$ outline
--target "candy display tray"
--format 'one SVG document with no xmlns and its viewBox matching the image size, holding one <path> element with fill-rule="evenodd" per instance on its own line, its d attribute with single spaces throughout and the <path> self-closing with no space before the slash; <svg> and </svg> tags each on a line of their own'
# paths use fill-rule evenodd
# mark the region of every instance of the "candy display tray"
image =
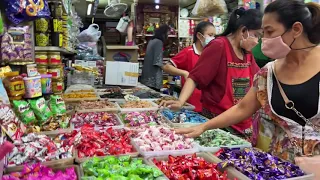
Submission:
<svg viewBox="0 0 320 180">
<path fill-rule="evenodd" d="M 120 112 L 134 112 L 149 111 L 157 111 L 158 109 L 158 105 L 157 105 L 151 101 L 143 100 L 140 101 L 146 101 L 151 103 L 152 105 L 152 107 L 148 108 L 123 108 L 122 109 L 121 104 L 125 103 L 125 100 L 121 100 L 119 101 L 113 101 L 116 102 L 120 107 Z"/>
<path fill-rule="evenodd" d="M 76 175 L 77 173 L 77 179 L 80 180 L 81 180 L 81 174 L 80 167 L 77 165 L 63 165 L 59 166 L 45 165 L 46 166 L 53 169 L 54 172 L 56 172 L 60 170 L 64 171 L 65 170 L 69 168 L 74 168 L 75 170 Z M 20 172 L 20 170 L 16 171 L 9 172 L 5 173 L 8 174 L 14 172 Z M 44 165 L 43 163 L 42 165 Z M 1 175 L 0 177 L 1 179 Z"/>
<path fill-rule="evenodd" d="M 247 144 L 240 145 L 226 146 L 213 147 L 209 147 L 201 146 L 199 143 L 195 141 L 196 143 L 196 145 L 200 152 L 210 152 L 214 153 L 218 151 L 219 151 L 220 148 L 231 148 L 229 149 L 238 148 L 242 149 L 247 148 L 251 148 L 252 146 L 253 145 L 249 142 L 247 142 Z M 238 137 L 227 132 L 220 129 L 215 129 L 213 130 L 209 130 L 212 131 L 219 131 L 219 132 L 227 134 L 235 139 L 237 139 L 241 140 L 242 139 Z"/>
<path fill-rule="evenodd" d="M 315 179 L 314 178 L 314 174 L 306 174 L 308 175 L 297 177 L 285 179 L 286 180 L 317 180 Z M 208 152 L 206 153 L 212 156 L 213 156 L 214 160 L 219 163 L 220 162 L 222 162 L 222 160 L 218 158 L 218 157 L 211 154 L 211 153 Z M 245 177 L 245 179 L 238 179 L 241 180 L 252 180 L 243 174 Z M 236 168 L 235 169 L 238 171 Z M 240 171 L 239 172 L 242 174 Z"/>
<path fill-rule="evenodd" d="M 229 167 L 225 169 L 227 171 L 228 179 L 234 179 L 236 178 L 238 180 L 247 180 L 247 177 L 240 172 L 235 169 L 236 168 Z M 218 163 L 219 161 L 219 159 L 210 154 L 202 152 L 198 153 L 196 153 L 197 157 L 201 157 L 205 159 L 207 162 L 214 163 Z M 148 164 L 158 168 L 159 169 L 155 164 L 154 165 L 153 159 L 155 159 L 159 161 L 168 161 L 168 155 L 163 156 L 151 157 L 147 158 L 147 162 Z M 187 155 L 193 154 L 194 153 L 182 152 L 174 155 L 173 155 L 174 157 L 178 156 Z"/>
<path fill-rule="evenodd" d="M 97 130 L 104 129 L 112 127 L 113 128 L 123 128 L 124 126 L 123 122 L 121 121 L 119 116 L 115 113 L 111 113 L 114 114 L 118 123 L 118 125 L 114 126 L 104 126 L 106 127 L 96 126 L 96 124 L 94 128 Z M 71 129 L 74 130 L 78 130 L 82 127 L 78 128 L 75 128 L 74 123 L 70 122 Z"/>
<path fill-rule="evenodd" d="M 198 147 L 197 149 L 195 142 L 192 146 L 194 147 L 190 149 L 175 150 L 171 150 L 153 151 L 142 151 L 138 145 L 134 142 L 134 138 L 131 138 L 131 143 L 138 151 L 142 156 L 146 158 L 151 157 L 163 156 L 172 155 L 178 155 L 182 153 L 191 154 L 198 152 Z"/>
<path fill-rule="evenodd" d="M 203 123 L 174 123 L 162 114 L 162 111 L 161 114 L 170 126 L 176 128 L 191 127 L 196 126 L 201 124 Z M 207 121 L 209 120 L 205 117 L 199 114 L 197 115 L 207 120 Z"/>
<path fill-rule="evenodd" d="M 75 159 L 73 156 L 72 158 L 68 158 L 56 160 L 47 161 L 45 162 L 41 162 L 41 164 L 46 166 L 54 168 L 55 167 L 59 167 L 69 165 L 73 165 L 74 163 L 74 159 Z M 5 170 L 6 175 L 7 174 L 13 172 L 18 172 L 22 171 L 24 166 L 23 165 L 13 166 L 9 165 Z M 31 164 L 30 162 L 29 164 Z"/>
<path fill-rule="evenodd" d="M 143 126 L 156 126 L 163 125 L 167 124 L 168 125 L 167 121 L 163 118 L 163 116 L 158 117 L 160 118 L 160 121 L 158 122 L 151 122 L 156 124 L 149 125 L 151 124 L 140 124 Z M 123 113 L 118 113 L 119 118 L 124 125 L 126 127 L 135 129 L 133 128 L 139 128 L 139 126 L 130 126 L 128 122 L 127 124 L 122 116 L 124 114 L 131 113 L 129 112 L 121 112 Z M 138 111 L 141 112 L 151 112 L 149 111 Z M 151 111 L 155 113 L 157 112 L 155 111 Z M 172 127 L 171 125 L 170 127 Z"/>
<path fill-rule="evenodd" d="M 114 106 L 114 108 L 109 108 L 105 107 L 107 108 L 95 109 L 81 109 L 77 106 L 76 105 L 75 111 L 78 112 L 82 113 L 91 112 L 118 112 L 120 111 L 120 107 L 117 103 L 113 102 L 111 102 Z"/>
<path fill-rule="evenodd" d="M 80 165 L 80 176 L 83 177 L 84 177 L 83 163 L 84 163 L 83 161 Z M 142 159 L 144 163 L 144 164 L 149 165 L 149 163 L 146 159 L 137 157 L 135 156 L 131 156 L 130 154 L 128 155 L 134 158 Z M 167 177 L 163 175 L 164 176 L 161 176 L 155 179 L 156 180 L 168 180 L 168 179 Z M 119 155 L 122 156 L 128 156 L 126 155 Z M 118 157 L 120 156 L 115 156 Z M 101 158 L 103 157 L 98 157 Z"/>
</svg>

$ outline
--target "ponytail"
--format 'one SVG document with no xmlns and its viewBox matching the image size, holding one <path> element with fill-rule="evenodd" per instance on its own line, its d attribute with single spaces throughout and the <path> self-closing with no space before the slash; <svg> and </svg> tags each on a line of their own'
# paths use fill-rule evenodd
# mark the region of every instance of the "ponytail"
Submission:
<svg viewBox="0 0 320 180">
<path fill-rule="evenodd" d="M 312 2 L 308 3 L 307 2 L 307 7 L 309 10 L 311 14 L 312 18 L 312 27 L 308 32 L 307 30 L 308 37 L 311 43 L 318 44 L 320 43 L 320 5 L 316 3 Z"/>
</svg>

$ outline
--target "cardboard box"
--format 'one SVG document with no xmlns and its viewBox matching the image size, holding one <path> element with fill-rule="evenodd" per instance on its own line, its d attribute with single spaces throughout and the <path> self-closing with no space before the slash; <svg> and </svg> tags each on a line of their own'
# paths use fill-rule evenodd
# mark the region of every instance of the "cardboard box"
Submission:
<svg viewBox="0 0 320 180">
<path fill-rule="evenodd" d="M 106 46 L 106 60 L 108 61 L 133 62 L 138 62 L 138 46 Z"/>
<path fill-rule="evenodd" d="M 106 64 L 105 80 L 105 84 L 112 85 L 132 86 L 137 86 L 138 84 L 139 70 L 139 63 L 119 62 L 111 61 L 107 61 Z"/>
</svg>

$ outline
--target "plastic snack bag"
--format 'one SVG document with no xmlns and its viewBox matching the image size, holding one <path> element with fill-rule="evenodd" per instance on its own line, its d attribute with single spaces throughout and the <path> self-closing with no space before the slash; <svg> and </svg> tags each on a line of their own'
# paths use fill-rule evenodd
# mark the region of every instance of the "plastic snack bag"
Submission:
<svg viewBox="0 0 320 180">
<path fill-rule="evenodd" d="M 38 120 L 38 124 L 41 125 L 45 123 L 52 118 L 52 113 L 48 106 L 47 105 L 44 98 L 42 97 L 43 98 L 29 100 L 30 106 L 34 112 Z"/>
<path fill-rule="evenodd" d="M 1 78 L 0 79 L 0 102 L 6 104 L 10 104 L 9 98 L 5 89 Z"/>
<path fill-rule="evenodd" d="M 66 112 L 66 107 L 65 103 L 61 97 L 62 96 L 55 95 L 51 95 L 50 98 L 50 108 L 54 116 L 61 116 L 65 114 Z"/>
<path fill-rule="evenodd" d="M 228 13 L 226 4 L 224 0 L 197 0 L 193 10 L 192 9 L 192 14 L 198 16 L 205 16 L 205 17 L 218 15 L 221 14 Z"/>
<path fill-rule="evenodd" d="M 13 102 L 13 106 L 16 113 L 22 122 L 26 125 L 37 122 L 36 121 L 36 118 L 33 111 L 32 111 L 28 102 L 23 100 L 19 101 L 14 100 Z"/>
</svg>

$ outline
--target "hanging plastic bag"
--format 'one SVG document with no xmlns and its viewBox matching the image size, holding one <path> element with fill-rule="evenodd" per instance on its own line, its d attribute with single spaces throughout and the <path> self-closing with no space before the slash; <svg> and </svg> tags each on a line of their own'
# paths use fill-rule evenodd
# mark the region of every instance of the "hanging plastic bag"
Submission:
<svg viewBox="0 0 320 180">
<path fill-rule="evenodd" d="M 130 19 L 128 16 L 125 16 L 121 18 L 120 19 L 116 28 L 119 32 L 124 33 L 126 30 L 128 26 Z"/>
<path fill-rule="evenodd" d="M 224 0 L 197 0 L 193 10 L 192 9 L 192 14 L 198 16 L 204 16 L 208 17 L 209 16 L 213 16 L 226 13 L 228 12 L 226 4 Z"/>
<path fill-rule="evenodd" d="M 101 31 L 99 31 L 99 26 L 96 24 L 91 24 L 87 29 L 81 32 L 78 36 L 79 37 L 77 37 L 80 42 L 97 42 L 101 36 Z"/>
</svg>

